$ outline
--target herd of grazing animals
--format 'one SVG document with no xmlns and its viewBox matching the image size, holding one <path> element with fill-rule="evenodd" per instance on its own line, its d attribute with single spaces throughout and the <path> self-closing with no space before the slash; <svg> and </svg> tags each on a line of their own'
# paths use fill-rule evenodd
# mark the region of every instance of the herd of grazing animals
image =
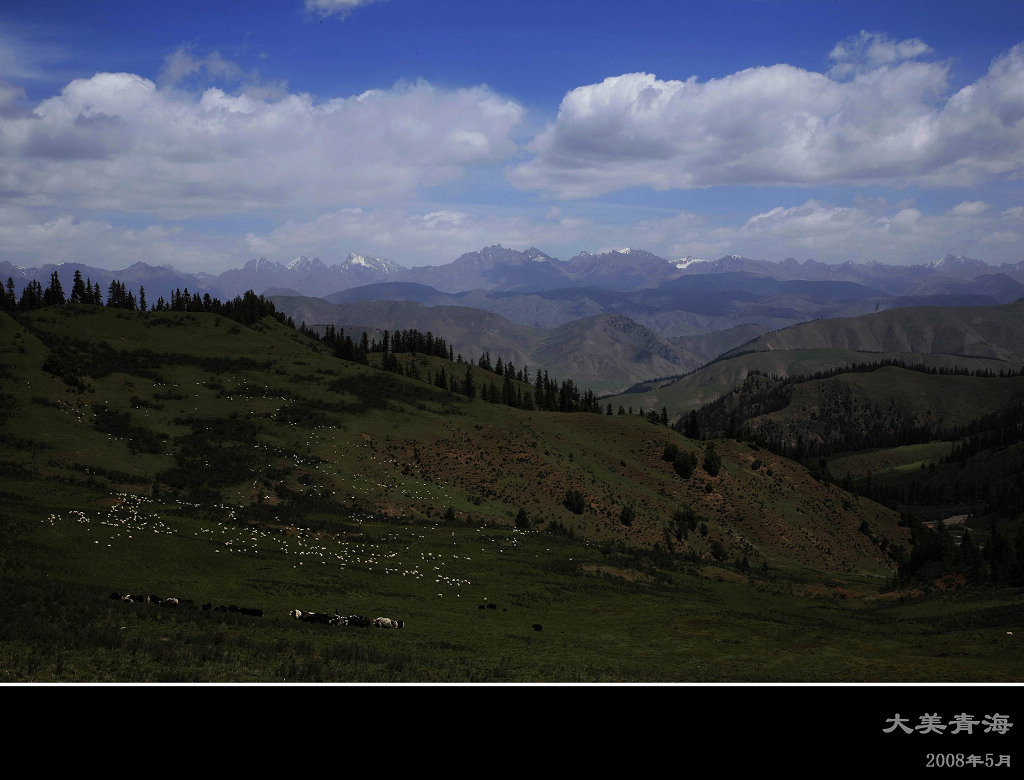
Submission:
<svg viewBox="0 0 1024 780">
<path fill-rule="evenodd" d="M 393 628 L 401 629 L 405 627 L 405 621 L 383 617 L 372 619 L 359 615 L 342 616 L 336 608 L 333 614 L 322 612 L 305 611 L 293 609 L 287 614 L 299 621 L 326 625 L 360 627 Z M 108 598 L 133 603 L 146 603 L 169 607 L 194 607 L 194 602 L 189 599 L 180 599 L 175 597 L 163 598 L 151 594 L 147 595 L 112 592 Z M 204 611 L 233 612 L 261 618 L 264 614 L 263 609 L 242 607 L 235 605 L 222 605 L 214 607 L 211 601 L 203 604 L 200 608 Z M 479 610 L 497 610 L 497 605 L 492 603 L 478 605 Z M 533 631 L 543 631 L 541 624 L 532 624 Z"/>
<path fill-rule="evenodd" d="M 300 621 L 330 625 L 341 626 L 389 628 L 404 628 L 406 623 L 402 620 L 395 620 L 385 617 L 379 617 L 373 620 L 359 615 L 342 616 L 336 609 L 333 615 L 326 613 L 319 613 L 294 609 L 289 612 L 289 615 Z"/>
<path fill-rule="evenodd" d="M 333 615 L 293 609 L 288 615 L 304 622 L 342 626 L 387 628 L 405 628 L 405 621 L 383 617 L 379 617 L 373 620 L 359 615 L 342 616 L 336 609 Z M 180 599 L 176 597 L 166 598 L 151 594 L 146 595 L 114 592 L 108 598 L 127 602 L 152 604 L 167 607 L 194 607 L 194 602 L 189 599 Z M 242 607 L 235 605 L 222 605 L 214 607 L 211 601 L 200 605 L 203 611 L 233 612 L 256 617 L 263 617 L 264 613 L 262 609 Z"/>
<path fill-rule="evenodd" d="M 180 599 L 176 597 L 163 598 L 159 596 L 150 594 L 149 595 L 114 592 L 108 597 L 112 600 L 119 600 L 132 603 L 145 603 L 168 607 L 194 607 L 194 602 L 190 599 Z M 234 612 L 260 618 L 265 614 L 262 609 L 256 608 L 240 607 L 236 605 L 222 605 L 214 607 L 210 601 L 200 606 L 203 611 Z"/>
</svg>

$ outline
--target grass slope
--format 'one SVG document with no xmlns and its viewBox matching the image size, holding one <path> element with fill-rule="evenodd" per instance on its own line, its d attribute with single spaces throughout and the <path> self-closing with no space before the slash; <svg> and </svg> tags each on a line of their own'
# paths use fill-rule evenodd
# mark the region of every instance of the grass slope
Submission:
<svg viewBox="0 0 1024 780">
<path fill-rule="evenodd" d="M 893 512 L 814 480 L 798 465 L 734 441 L 715 442 L 724 467 L 714 478 L 700 468 L 685 481 L 660 457 L 667 443 L 699 453 L 702 445 L 637 417 L 526 412 L 458 397 L 415 380 L 339 361 L 272 319 L 247 329 L 213 314 L 135 313 L 71 306 L 0 319 L 0 359 L 5 397 L 0 454 L 2 489 L 0 664 L 4 680 L 225 681 L 777 681 L 1013 679 L 1020 667 L 1020 651 L 1005 645 L 1006 612 L 1020 600 L 1015 594 L 980 591 L 954 602 L 892 599 L 884 590 L 892 562 L 860 527 L 900 544 L 905 536 Z M 347 629 L 298 623 L 287 616 L 292 608 L 405 619 L 406 630 Z M 180 610 L 107 599 L 110 591 L 154 593 L 193 600 Z M 201 603 L 263 608 L 264 618 L 198 608 Z M 583 513 L 573 514 L 561 501 L 569 489 L 584 495 Z M 693 510 L 694 527 L 682 530 L 670 521 L 680 507 Z M 520 509 L 530 527 L 514 527 Z"/>
<path fill-rule="evenodd" d="M 643 392 L 634 392 L 608 397 L 602 401 L 649 411 L 667 408 L 672 418 L 716 400 L 743 382 L 750 374 L 757 373 L 786 377 L 804 376 L 860 364 L 867 364 L 888 360 L 902 361 L 912 365 L 920 364 L 932 368 L 962 368 L 972 371 L 988 369 L 997 373 L 1009 367 L 1019 371 L 1020 364 L 1009 364 L 1001 360 L 944 355 L 926 355 L 894 352 L 890 353 L 858 352 L 832 347 L 821 348 L 747 352 L 730 357 L 720 358 L 685 376 L 651 382 Z"/>
</svg>

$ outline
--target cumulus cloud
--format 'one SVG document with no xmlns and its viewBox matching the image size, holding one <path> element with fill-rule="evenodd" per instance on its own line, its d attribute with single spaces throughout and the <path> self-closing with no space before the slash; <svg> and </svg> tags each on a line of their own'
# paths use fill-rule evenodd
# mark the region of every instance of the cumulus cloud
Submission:
<svg viewBox="0 0 1024 780">
<path fill-rule="evenodd" d="M 1013 231 L 996 231 L 981 237 L 980 242 L 983 244 L 1011 244 L 1020 240 L 1020 234 Z"/>
<path fill-rule="evenodd" d="M 927 262 L 950 252 L 979 258 L 993 264 L 1021 261 L 1024 208 L 989 209 L 951 219 L 949 212 L 929 213 L 909 202 L 889 203 L 880 198 L 860 198 L 852 205 L 835 205 L 813 198 L 799 205 L 780 205 L 731 224 L 686 211 L 616 223 L 571 206 L 534 213 L 446 208 L 351 207 L 333 210 L 307 220 L 291 219 L 261 232 L 254 229 L 242 235 L 206 231 L 195 225 L 156 225 L 129 228 L 104 219 L 79 219 L 66 214 L 37 220 L 31 208 L 0 205 L 0 242 L 4 259 L 26 266 L 74 259 L 107 268 L 122 268 L 140 260 L 152 264 L 170 264 L 182 270 L 218 272 L 261 256 L 282 262 L 299 255 L 318 256 L 329 264 L 340 262 L 350 252 L 389 258 L 407 266 L 447 263 L 465 252 L 496 243 L 522 249 L 533 246 L 564 260 L 582 250 L 592 251 L 628 246 L 646 249 L 669 259 L 691 256 L 713 259 L 729 254 L 776 260 L 792 256 L 828 262 L 879 260 L 892 263 Z"/>
<path fill-rule="evenodd" d="M 374 2 L 379 2 L 383 0 L 305 0 L 304 8 L 307 12 L 326 17 L 333 16 L 342 20 L 358 7 L 367 5 Z"/>
<path fill-rule="evenodd" d="M 983 201 L 963 201 L 948 211 L 951 216 L 958 216 L 971 217 L 981 214 L 989 208 L 989 205 Z"/>
<path fill-rule="evenodd" d="M 751 217 L 738 229 L 725 233 L 719 231 L 719 238 L 728 238 L 729 244 L 755 256 L 779 258 L 798 251 L 822 261 L 866 261 L 874 259 L 885 262 L 905 263 L 936 259 L 949 252 L 974 255 L 990 262 L 1017 261 L 1012 255 L 994 253 L 991 244 L 1007 244 L 1015 242 L 1020 219 L 1006 211 L 989 216 L 984 203 L 964 203 L 950 211 L 960 210 L 959 219 L 949 219 L 949 214 L 928 214 L 913 206 L 899 205 L 888 208 L 857 206 L 838 206 L 815 200 L 809 200 L 800 206 L 778 207 Z"/>
<path fill-rule="evenodd" d="M 864 33 L 832 50 L 833 68 L 827 75 L 783 64 L 753 68 L 707 82 L 663 80 L 645 72 L 625 74 L 572 90 L 563 99 L 556 119 L 528 146 L 534 157 L 508 172 L 513 185 L 565 199 L 591 197 L 627 187 L 644 186 L 659 190 L 728 185 L 890 184 L 971 185 L 993 179 L 1021 176 L 1024 166 L 1024 43 L 997 58 L 981 80 L 950 95 L 947 65 L 916 59 L 930 50 L 920 40 L 892 41 L 877 34 Z"/>
<path fill-rule="evenodd" d="M 78 219 L 69 214 L 63 214 L 47 219 L 37 220 L 31 210 L 14 207 L 1 207 L 0 212 L 0 244 L 3 248 L 3 259 L 26 267 L 73 261 L 110 269 L 123 268 L 140 261 L 153 265 L 173 265 L 180 269 L 203 270 L 219 264 L 226 267 L 235 261 L 226 240 L 196 232 L 189 232 L 177 226 L 153 225 L 136 228 L 127 228 L 102 219 Z"/>
<path fill-rule="evenodd" d="M 391 258 L 404 265 L 441 264 L 449 262 L 464 253 L 497 243 L 507 246 L 549 248 L 567 243 L 592 245 L 602 235 L 609 236 L 609 228 L 591 221 L 559 216 L 548 219 L 535 219 L 523 214 L 472 213 L 450 209 L 420 212 L 387 208 L 348 208 L 326 213 L 311 221 L 292 221 L 266 234 L 249 233 L 245 239 L 246 251 L 249 257 L 288 258 L 300 254 L 315 255 L 340 261 L 350 251 Z M 348 247 L 343 253 L 338 247 Z"/>
<path fill-rule="evenodd" d="M 19 108 L 21 103 L 25 97 L 25 90 L 0 80 L 0 116 L 9 116 L 15 113 L 20 113 Z"/>
<path fill-rule="evenodd" d="M 900 41 L 896 41 L 881 33 L 862 30 L 859 34 L 837 44 L 830 53 L 829 59 L 836 63 L 829 71 L 830 75 L 841 78 L 854 74 L 876 69 L 879 67 L 917 58 L 932 52 L 932 48 L 917 38 Z"/>
<path fill-rule="evenodd" d="M 166 57 L 158 82 L 162 84 L 177 84 L 189 77 L 198 74 L 205 74 L 207 78 L 237 82 L 246 77 L 240 66 L 233 62 L 224 58 L 216 51 L 201 57 L 194 56 L 191 47 L 182 46 Z"/>
<path fill-rule="evenodd" d="M 282 260 L 299 255 L 318 255 L 327 262 L 338 262 L 350 251 L 387 257 L 405 265 L 445 264 L 465 252 L 496 243 L 517 248 L 535 246 L 552 255 L 566 259 L 582 249 L 593 252 L 624 246 L 643 248 L 670 259 L 691 256 L 713 259 L 735 253 L 750 257 L 779 260 L 792 255 L 827 262 L 867 262 L 873 260 L 897 264 L 935 260 L 947 253 L 966 254 L 994 264 L 1019 261 L 1019 236 L 1023 234 L 1020 210 L 976 210 L 976 214 L 950 219 L 948 212 L 928 212 L 906 201 L 892 203 L 878 197 L 840 206 L 812 198 L 799 205 L 777 206 L 730 225 L 689 211 L 614 223 L 565 207 L 534 216 L 445 210 L 415 212 L 388 208 L 357 208 L 337 210 L 308 221 L 292 221 L 269 232 L 247 234 L 238 260 L 259 256 Z"/>
<path fill-rule="evenodd" d="M 71 205 L 180 218 L 259 209 L 368 203 L 455 179 L 469 166 L 501 162 L 516 150 L 511 134 L 524 109 L 487 88 L 440 89 L 422 81 L 319 102 L 309 95 L 245 89 L 232 93 L 215 86 L 197 94 L 128 73 L 101 73 L 69 83 L 59 95 L 40 102 L 29 116 L 0 117 L 0 191 L 23 202 Z M 178 79 L 200 68 L 225 67 L 220 59 L 199 61 L 180 51 L 172 60 L 169 70 Z"/>
</svg>

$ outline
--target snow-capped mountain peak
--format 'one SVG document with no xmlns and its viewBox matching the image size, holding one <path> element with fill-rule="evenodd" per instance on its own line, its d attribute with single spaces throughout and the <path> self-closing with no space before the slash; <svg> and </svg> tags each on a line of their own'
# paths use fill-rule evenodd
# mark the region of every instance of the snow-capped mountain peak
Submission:
<svg viewBox="0 0 1024 780">
<path fill-rule="evenodd" d="M 685 257 L 687 258 L 680 259 L 673 262 L 676 268 L 683 270 L 694 264 L 707 262 L 706 260 L 689 256 Z"/>
<path fill-rule="evenodd" d="M 524 254 L 531 260 L 535 262 L 544 262 L 552 259 L 551 257 L 538 249 L 531 247 Z"/>
<path fill-rule="evenodd" d="M 280 268 L 280 264 L 263 257 L 255 258 L 247 262 L 244 267 L 247 270 L 258 272 L 266 272 Z"/>
<path fill-rule="evenodd" d="M 286 265 L 287 270 L 305 272 L 317 267 L 321 267 L 324 265 L 318 256 L 311 259 L 305 256 L 300 255 Z"/>
<path fill-rule="evenodd" d="M 347 271 L 353 271 L 360 269 L 377 272 L 388 275 L 401 270 L 401 267 L 392 261 L 387 259 L 378 258 L 363 256 L 353 252 L 349 254 L 345 261 L 341 265 L 341 269 Z"/>
<path fill-rule="evenodd" d="M 352 266 L 357 265 L 365 267 L 368 267 L 370 264 L 365 257 L 351 252 L 346 259 L 344 265 Z"/>
<path fill-rule="evenodd" d="M 939 260 L 929 264 L 934 270 L 943 271 L 950 271 L 969 268 L 980 268 L 987 267 L 987 264 L 982 261 L 959 255 L 947 254 Z"/>
</svg>

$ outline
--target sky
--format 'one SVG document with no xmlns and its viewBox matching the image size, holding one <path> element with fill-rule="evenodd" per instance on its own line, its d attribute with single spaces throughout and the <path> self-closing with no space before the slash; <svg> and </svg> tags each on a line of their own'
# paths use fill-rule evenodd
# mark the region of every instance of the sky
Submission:
<svg viewBox="0 0 1024 780">
<path fill-rule="evenodd" d="M 14 0 L 0 7 L 0 258 L 25 267 L 72 261 L 115 270 L 140 262 L 214 274 L 260 257 L 284 263 L 304 254 L 334 266 L 352 253 L 390 259 L 404 266 L 439 265 L 492 244 L 560 257 L 634 246 L 670 259 L 737 254 L 752 258 L 924 264 L 952 252 L 996 264 L 1024 262 L 1024 4 L 1018 0 L 630 0 L 177 0 L 173 3 L 142 0 Z"/>
</svg>

